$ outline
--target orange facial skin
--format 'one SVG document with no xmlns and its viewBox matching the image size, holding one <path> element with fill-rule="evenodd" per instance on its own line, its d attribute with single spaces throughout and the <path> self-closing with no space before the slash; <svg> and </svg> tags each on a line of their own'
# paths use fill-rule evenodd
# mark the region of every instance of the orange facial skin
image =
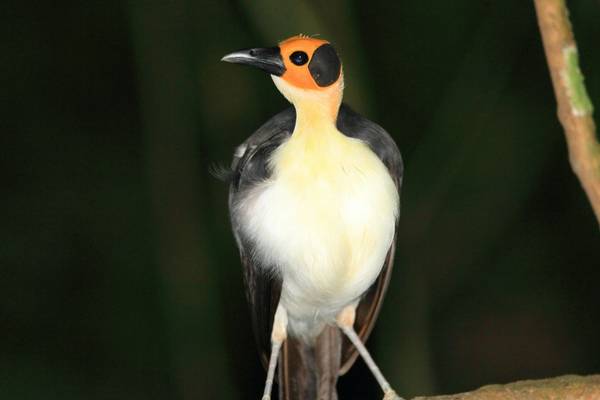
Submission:
<svg viewBox="0 0 600 400">
<path fill-rule="evenodd" d="M 279 43 L 280 51 L 286 69 L 285 73 L 280 77 L 292 85 L 299 88 L 313 90 L 323 90 L 323 88 L 318 86 L 312 77 L 308 68 L 308 66 L 315 50 L 322 45 L 329 43 L 328 41 L 302 36 L 294 36 Z M 290 55 L 296 51 L 303 51 L 308 55 L 309 60 L 305 65 L 298 66 L 291 62 Z"/>
</svg>

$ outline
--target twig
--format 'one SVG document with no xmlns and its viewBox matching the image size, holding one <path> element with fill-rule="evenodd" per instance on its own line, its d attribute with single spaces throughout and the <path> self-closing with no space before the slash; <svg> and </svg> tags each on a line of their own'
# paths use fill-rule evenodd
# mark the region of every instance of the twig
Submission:
<svg viewBox="0 0 600 400">
<path fill-rule="evenodd" d="M 444 396 L 424 397 L 417 397 L 412 400 L 546 400 L 550 399 L 589 400 L 600 398 L 600 375 L 595 375 L 583 377 L 581 376 L 569 375 L 550 379 L 521 381 L 503 385 L 494 385 L 486 386 L 474 391 L 465 393 Z"/>
<path fill-rule="evenodd" d="M 577 48 L 568 15 L 568 11 L 565 0 L 534 0 L 539 25 L 558 105 L 558 117 L 564 129 L 568 147 L 571 166 L 577 176 L 587 195 L 599 223 L 600 223 L 600 146 L 595 136 L 595 126 L 592 116 L 593 107 L 586 91 L 579 65 Z"/>
</svg>

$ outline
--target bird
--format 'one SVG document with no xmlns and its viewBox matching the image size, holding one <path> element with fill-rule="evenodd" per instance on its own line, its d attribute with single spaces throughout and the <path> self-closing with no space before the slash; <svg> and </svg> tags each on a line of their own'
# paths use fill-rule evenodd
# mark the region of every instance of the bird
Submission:
<svg viewBox="0 0 600 400">
<path fill-rule="evenodd" d="M 336 382 L 339 376 L 347 372 L 360 354 L 384 392 L 384 400 L 400 399 L 373 360 L 364 344 L 374 326 L 391 277 L 400 210 L 403 163 L 399 149 L 391 137 L 382 127 L 360 115 L 343 102 L 344 76 L 342 62 L 334 46 L 325 39 L 298 35 L 279 42 L 277 46 L 238 50 L 224 56 L 221 61 L 255 67 L 269 74 L 280 92 L 292 105 L 272 117 L 236 148 L 229 173 L 229 210 L 232 229 L 240 255 L 253 328 L 261 359 L 267 371 L 262 400 L 271 400 L 276 370 L 280 400 L 337 400 Z"/>
</svg>

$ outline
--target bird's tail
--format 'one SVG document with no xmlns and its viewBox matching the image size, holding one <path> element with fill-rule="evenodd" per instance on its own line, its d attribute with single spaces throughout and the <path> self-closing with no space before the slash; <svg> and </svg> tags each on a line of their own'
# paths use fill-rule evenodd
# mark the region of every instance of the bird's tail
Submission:
<svg viewBox="0 0 600 400">
<path fill-rule="evenodd" d="M 279 400 L 306 400 L 310 399 L 327 400 L 338 400 L 336 386 L 341 361 L 341 347 L 342 339 L 340 330 L 336 327 L 328 326 L 317 338 L 313 346 L 296 339 L 288 337 L 282 346 L 278 377 L 279 383 Z"/>
</svg>

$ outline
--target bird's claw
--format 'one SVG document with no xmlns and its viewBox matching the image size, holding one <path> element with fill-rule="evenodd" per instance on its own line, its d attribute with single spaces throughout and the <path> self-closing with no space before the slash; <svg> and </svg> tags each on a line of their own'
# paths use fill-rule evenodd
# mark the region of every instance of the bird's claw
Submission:
<svg viewBox="0 0 600 400">
<path fill-rule="evenodd" d="M 271 400 L 271 397 L 269 395 L 265 395 L 260 399 L 263 400 Z"/>
<path fill-rule="evenodd" d="M 403 400 L 402 398 L 397 395 L 393 389 L 387 389 L 389 390 L 385 391 L 383 400 Z"/>
</svg>

